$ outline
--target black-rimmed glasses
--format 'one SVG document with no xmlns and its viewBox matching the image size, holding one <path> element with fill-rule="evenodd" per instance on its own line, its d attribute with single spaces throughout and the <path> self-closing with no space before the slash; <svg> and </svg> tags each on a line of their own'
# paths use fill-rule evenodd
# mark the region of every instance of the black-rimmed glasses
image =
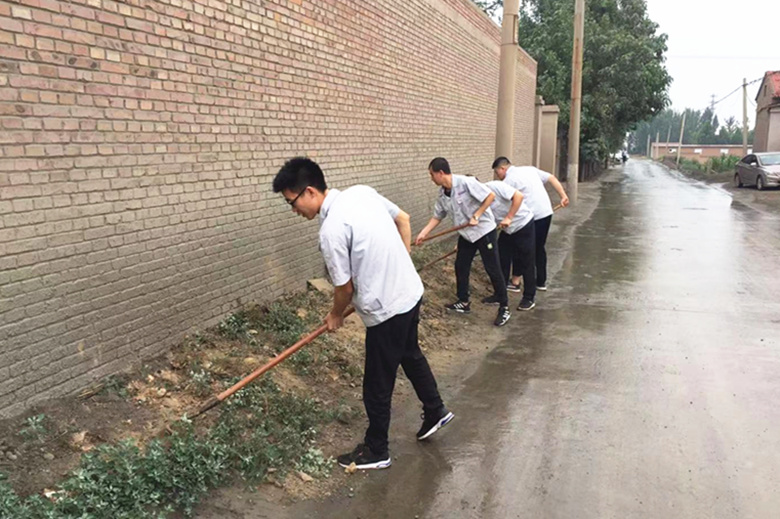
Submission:
<svg viewBox="0 0 780 519">
<path fill-rule="evenodd" d="M 306 190 L 309 186 L 305 186 L 303 189 L 294 199 L 285 201 L 292 207 L 294 207 L 294 205 L 301 196 Z"/>
</svg>

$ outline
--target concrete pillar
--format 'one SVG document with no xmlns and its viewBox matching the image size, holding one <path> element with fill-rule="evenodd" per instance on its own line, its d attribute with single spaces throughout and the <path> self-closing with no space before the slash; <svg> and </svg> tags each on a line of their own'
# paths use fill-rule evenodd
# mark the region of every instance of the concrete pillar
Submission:
<svg viewBox="0 0 780 519">
<path fill-rule="evenodd" d="M 540 167 L 541 153 L 543 137 L 543 131 L 542 129 L 543 121 L 544 101 L 542 96 L 536 96 L 534 127 L 534 142 L 532 161 L 533 166 L 538 168 Z"/>
<path fill-rule="evenodd" d="M 505 156 L 512 160 L 513 143 L 515 92 L 517 52 L 519 0 L 505 0 L 504 5 L 501 40 L 500 63 L 498 102 L 495 156 Z"/>
</svg>

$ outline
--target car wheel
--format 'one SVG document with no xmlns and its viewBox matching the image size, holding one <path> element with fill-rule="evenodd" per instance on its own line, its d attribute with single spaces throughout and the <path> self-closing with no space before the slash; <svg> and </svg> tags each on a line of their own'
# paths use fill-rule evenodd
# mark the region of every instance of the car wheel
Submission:
<svg viewBox="0 0 780 519">
<path fill-rule="evenodd" d="M 761 176 L 760 175 L 757 177 L 756 184 L 756 189 L 760 191 L 764 189 L 764 182 Z"/>
<path fill-rule="evenodd" d="M 734 186 L 738 188 L 744 187 L 740 177 L 738 173 L 734 175 Z"/>
</svg>

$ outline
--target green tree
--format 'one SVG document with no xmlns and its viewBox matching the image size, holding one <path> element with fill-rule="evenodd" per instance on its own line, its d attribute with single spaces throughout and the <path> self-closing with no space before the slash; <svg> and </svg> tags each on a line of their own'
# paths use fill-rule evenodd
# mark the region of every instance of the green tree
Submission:
<svg viewBox="0 0 780 519">
<path fill-rule="evenodd" d="M 664 66 L 667 36 L 658 32 L 658 25 L 647 17 L 645 0 L 589 0 L 586 5 L 581 128 L 581 161 L 602 161 L 612 152 L 622 147 L 628 132 L 639 122 L 661 112 L 668 103 L 667 90 L 671 80 Z M 565 141 L 569 118 L 574 1 L 546 0 L 523 0 L 519 20 L 519 44 L 537 60 L 538 92 L 548 104 L 557 104 L 561 110 L 559 133 Z"/>
<path fill-rule="evenodd" d="M 690 109 L 685 109 L 686 119 L 685 133 L 683 141 L 684 144 L 737 145 L 742 143 L 742 129 L 734 117 L 727 118 L 723 126 L 719 125 L 718 117 L 712 113 L 711 108 L 701 111 Z M 640 153 L 644 155 L 648 134 L 653 142 L 658 135 L 661 142 L 665 142 L 671 128 L 669 143 L 679 143 L 679 134 L 683 113 L 669 109 L 663 111 L 652 119 L 639 123 L 629 135 L 629 150 L 633 153 Z M 752 131 L 748 137 L 748 143 L 753 144 Z"/>
<path fill-rule="evenodd" d="M 489 16 L 494 17 L 498 11 L 502 8 L 503 4 L 503 0 L 474 0 L 476 4 L 486 12 Z"/>
</svg>

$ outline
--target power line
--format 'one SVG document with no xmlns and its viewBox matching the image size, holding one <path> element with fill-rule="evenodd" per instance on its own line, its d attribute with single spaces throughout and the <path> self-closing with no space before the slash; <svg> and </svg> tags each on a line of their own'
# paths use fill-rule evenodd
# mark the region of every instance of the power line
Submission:
<svg viewBox="0 0 780 519">
<path fill-rule="evenodd" d="M 724 97 L 719 100 L 712 103 L 713 107 L 723 101 L 727 99 L 732 95 L 737 92 L 742 88 L 743 88 L 743 85 L 741 85 Z M 745 86 L 748 86 L 753 84 L 764 79 L 762 75 L 761 77 L 754 80 L 746 84 Z"/>
</svg>

